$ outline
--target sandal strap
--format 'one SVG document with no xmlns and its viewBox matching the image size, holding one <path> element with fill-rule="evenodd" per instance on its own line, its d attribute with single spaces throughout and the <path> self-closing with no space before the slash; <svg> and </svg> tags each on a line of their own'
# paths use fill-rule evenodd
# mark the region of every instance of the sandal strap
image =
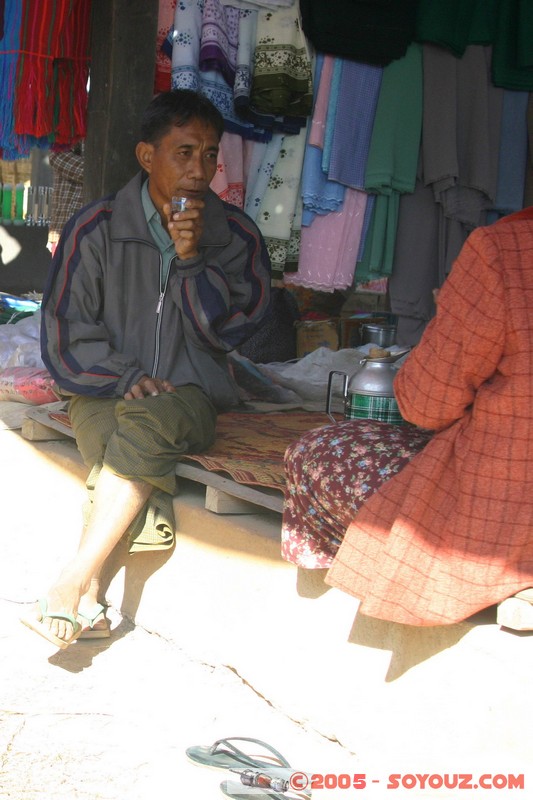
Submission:
<svg viewBox="0 0 533 800">
<path fill-rule="evenodd" d="M 80 625 L 75 616 L 69 613 L 63 612 L 49 612 L 48 607 L 47 600 L 42 598 L 39 601 L 41 616 L 41 621 L 45 619 L 45 618 L 62 620 L 69 622 L 72 626 L 74 631 L 79 630 Z"/>
<path fill-rule="evenodd" d="M 105 615 L 106 607 L 100 604 L 96 605 L 97 610 L 93 617 L 89 617 L 78 610 L 78 618 L 80 618 L 85 622 L 92 628 L 96 620 L 99 616 L 103 614 Z"/>
<path fill-rule="evenodd" d="M 249 742 L 255 744 L 272 753 L 282 766 L 290 768 L 290 764 L 280 752 L 267 743 L 254 738 L 244 737 L 227 737 L 214 742 L 210 749 L 211 754 L 227 752 L 245 765 L 253 767 L 262 766 L 275 766 L 270 762 L 258 758 L 253 759 L 236 746 L 231 742 Z"/>
</svg>

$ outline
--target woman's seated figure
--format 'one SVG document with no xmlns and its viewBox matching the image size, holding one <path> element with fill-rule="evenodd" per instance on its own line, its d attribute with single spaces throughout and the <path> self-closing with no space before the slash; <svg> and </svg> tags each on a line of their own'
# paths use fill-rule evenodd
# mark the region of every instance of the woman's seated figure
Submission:
<svg viewBox="0 0 533 800">
<path fill-rule="evenodd" d="M 393 389 L 406 425 L 392 426 L 372 421 L 348 421 L 310 433 L 287 451 L 286 462 L 288 486 L 283 525 L 283 557 L 304 567 L 329 567 L 325 582 L 358 598 L 362 614 L 410 625 L 434 625 L 458 622 L 533 585 L 533 206 L 471 233 L 438 296 L 436 315 L 398 372 Z"/>
</svg>

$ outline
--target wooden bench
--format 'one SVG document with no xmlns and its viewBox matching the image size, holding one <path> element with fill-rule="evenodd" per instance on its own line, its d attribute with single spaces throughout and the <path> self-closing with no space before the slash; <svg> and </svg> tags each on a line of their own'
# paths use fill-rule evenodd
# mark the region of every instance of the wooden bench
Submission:
<svg viewBox="0 0 533 800">
<path fill-rule="evenodd" d="M 177 476 L 203 484 L 206 489 L 205 508 L 219 514 L 238 514 L 257 513 L 258 507 L 281 513 L 283 509 L 283 492 L 284 488 L 283 459 L 284 450 L 290 442 L 297 439 L 304 431 L 328 422 L 326 415 L 312 412 L 300 412 L 286 411 L 273 414 L 256 414 L 233 412 L 220 415 L 217 441 L 209 453 L 196 456 L 188 456 L 175 467 Z M 49 414 L 56 412 L 60 416 L 65 403 L 59 402 L 40 406 L 29 407 L 22 428 L 22 436 L 31 441 L 58 439 L 73 439 L 72 428 Z M 239 447 L 239 436 L 234 434 L 241 427 L 248 427 L 248 438 L 255 424 L 258 435 L 264 435 L 264 441 L 253 444 L 244 434 L 240 445 L 244 454 L 255 449 L 256 455 L 262 443 L 265 448 L 265 459 L 269 468 L 263 476 L 263 483 L 253 481 L 246 482 L 247 475 L 253 478 L 254 465 L 242 465 L 242 460 L 232 457 L 231 450 Z M 231 473 L 241 474 L 241 479 L 236 480 Z M 224 435 L 233 445 L 224 444 Z M 224 453 L 224 446 L 228 446 L 228 455 Z"/>
</svg>

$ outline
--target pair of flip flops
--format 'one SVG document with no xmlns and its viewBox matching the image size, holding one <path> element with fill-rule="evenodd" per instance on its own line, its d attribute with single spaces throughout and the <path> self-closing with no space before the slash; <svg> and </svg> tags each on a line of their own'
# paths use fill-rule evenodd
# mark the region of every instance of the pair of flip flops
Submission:
<svg viewBox="0 0 533 800">
<path fill-rule="evenodd" d="M 210 746 L 192 746 L 186 750 L 187 757 L 196 764 L 227 770 L 240 774 L 241 781 L 224 780 L 220 785 L 220 789 L 226 796 L 236 800 L 288 800 L 302 795 L 293 794 L 290 785 L 290 777 L 295 772 L 283 755 L 269 744 L 255 738 L 243 737 L 228 737 L 216 741 Z M 235 744 L 235 742 L 252 744 L 261 749 L 259 753 L 246 753 Z M 272 782 L 272 786 L 267 785 Z"/>
<path fill-rule="evenodd" d="M 33 631 L 61 649 L 65 649 L 77 639 L 88 638 L 106 638 L 110 636 L 109 624 L 105 616 L 105 607 L 99 603 L 96 607 L 96 612 L 93 617 L 89 617 L 79 612 L 76 616 L 65 612 L 49 612 L 48 607 L 48 602 L 46 598 L 40 598 L 38 602 L 40 617 L 33 614 L 21 617 L 21 622 Z M 67 639 L 60 638 L 50 630 L 49 626 L 45 624 L 45 619 L 62 620 L 69 623 L 72 628 L 71 636 Z M 99 625 L 99 616 L 105 620 L 105 626 Z"/>
</svg>

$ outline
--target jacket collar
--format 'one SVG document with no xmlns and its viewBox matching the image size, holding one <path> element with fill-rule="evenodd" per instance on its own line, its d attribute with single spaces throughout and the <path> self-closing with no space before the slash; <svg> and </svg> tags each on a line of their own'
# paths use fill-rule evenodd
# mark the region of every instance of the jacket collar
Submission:
<svg viewBox="0 0 533 800">
<path fill-rule="evenodd" d="M 146 175 L 142 172 L 138 172 L 116 195 L 110 225 L 110 235 L 113 240 L 143 240 L 153 244 L 149 231 L 141 199 L 141 187 Z M 226 217 L 224 206 L 220 198 L 210 189 L 205 198 L 205 223 L 200 242 L 200 247 L 225 246 L 231 242 L 231 232 Z"/>
</svg>

